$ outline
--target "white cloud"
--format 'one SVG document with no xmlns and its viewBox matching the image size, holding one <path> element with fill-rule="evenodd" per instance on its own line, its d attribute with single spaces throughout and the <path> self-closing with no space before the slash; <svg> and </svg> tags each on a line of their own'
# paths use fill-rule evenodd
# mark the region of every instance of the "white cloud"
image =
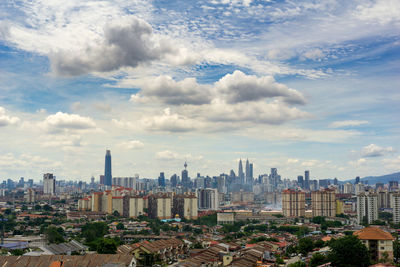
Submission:
<svg viewBox="0 0 400 267">
<path fill-rule="evenodd" d="M 119 69 L 123 67 L 136 67 L 140 64 L 150 62 L 154 60 L 159 60 L 166 54 L 175 53 L 174 48 L 171 43 L 165 40 L 158 40 L 153 34 L 152 27 L 145 21 L 132 16 L 106 25 L 104 32 L 104 39 L 96 45 L 82 48 L 80 51 L 58 51 L 50 55 L 51 64 L 54 71 L 59 74 L 76 76 L 93 72 L 107 72 Z"/>
<path fill-rule="evenodd" d="M 361 4 L 356 7 L 355 15 L 360 19 L 375 23 L 376 22 L 383 24 L 389 23 L 395 21 L 400 23 L 400 2 L 397 0 L 378 0 L 376 1 L 366 1 L 365 3 Z"/>
<path fill-rule="evenodd" d="M 324 57 L 324 54 L 322 50 L 317 48 L 318 49 L 314 49 L 306 51 L 302 56 L 303 59 L 318 60 L 319 60 Z"/>
<path fill-rule="evenodd" d="M 67 130 L 80 130 L 95 129 L 96 125 L 93 119 L 75 114 L 71 114 L 60 112 L 55 113 L 57 114 L 49 115 L 41 125 L 49 132 L 57 132 Z"/>
<path fill-rule="evenodd" d="M 374 144 L 370 144 L 370 145 L 363 147 L 361 151 L 361 156 L 364 157 L 379 157 L 384 155 L 385 154 L 394 152 L 394 150 L 392 147 L 388 147 L 384 148 Z"/>
<path fill-rule="evenodd" d="M 6 114 L 6 112 L 5 108 L 1 107 L 0 108 L 0 127 L 4 127 L 5 126 L 18 124 L 20 121 L 21 120 L 17 117 L 11 116 Z"/>
<path fill-rule="evenodd" d="M 131 100 L 135 101 L 145 102 L 160 101 L 166 104 L 175 105 L 181 105 L 185 104 L 198 105 L 209 103 L 211 99 L 210 91 L 207 85 L 198 84 L 195 78 L 187 78 L 181 81 L 175 81 L 170 76 L 162 75 L 164 76 L 150 77 L 130 81 L 132 85 L 140 87 L 142 91 L 132 96 Z"/>
<path fill-rule="evenodd" d="M 227 74 L 215 83 L 215 88 L 222 97 L 224 99 L 229 103 L 236 103 L 252 101 L 256 101 L 262 99 L 276 97 L 282 97 L 284 101 L 293 104 L 305 104 L 306 101 L 303 95 L 297 91 L 289 88 L 283 84 L 277 83 L 272 76 L 268 76 L 258 77 L 254 75 L 247 75 L 240 71 L 236 70 L 231 74 Z"/>
<path fill-rule="evenodd" d="M 369 124 L 369 122 L 365 120 L 347 120 L 343 121 L 336 121 L 332 122 L 329 126 L 331 128 L 341 128 L 345 127 L 358 126 L 366 124 Z"/>
<path fill-rule="evenodd" d="M 385 159 L 384 160 L 383 158 L 382 163 L 386 166 L 384 167 L 392 171 L 400 171 L 400 156 L 399 156 L 395 158 Z"/>
<path fill-rule="evenodd" d="M 144 116 L 139 120 L 139 124 L 146 129 L 150 131 L 155 131 L 178 132 L 186 132 L 195 130 L 201 128 L 202 124 L 201 122 L 195 120 L 179 114 L 171 112 L 170 108 L 166 108 L 161 115 Z"/>
<path fill-rule="evenodd" d="M 144 148 L 144 144 L 141 141 L 137 140 L 130 140 L 132 141 L 123 142 L 118 145 L 121 147 L 126 148 L 134 150 L 136 149 L 140 149 Z"/>
<path fill-rule="evenodd" d="M 192 160 L 190 161 L 197 160 L 195 161 L 200 160 L 204 158 L 201 156 L 193 156 L 190 154 L 179 154 L 179 153 L 168 150 L 164 150 L 164 151 L 157 152 L 155 156 L 157 158 L 155 159 L 164 160 Z"/>
</svg>

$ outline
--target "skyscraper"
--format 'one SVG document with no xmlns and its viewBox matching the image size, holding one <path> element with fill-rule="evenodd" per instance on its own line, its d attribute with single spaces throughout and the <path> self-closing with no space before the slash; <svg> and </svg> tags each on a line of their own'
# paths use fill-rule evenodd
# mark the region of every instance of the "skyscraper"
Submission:
<svg viewBox="0 0 400 267">
<path fill-rule="evenodd" d="M 238 173 L 239 179 L 241 183 L 244 183 L 244 175 L 242 163 L 241 158 L 239 162 Z"/>
<path fill-rule="evenodd" d="M 110 150 L 106 150 L 105 163 L 105 171 L 104 175 L 105 177 L 105 181 L 104 181 L 106 186 L 112 186 L 112 177 L 111 160 L 111 154 Z"/>
<path fill-rule="evenodd" d="M 248 158 L 246 161 L 245 172 L 245 183 L 249 183 L 250 171 L 250 166 Z"/>
<path fill-rule="evenodd" d="M 303 176 L 299 175 L 297 178 L 298 187 L 299 185 L 300 187 L 300 188 L 304 189 L 304 181 Z"/>
<path fill-rule="evenodd" d="M 253 177 L 254 179 L 253 172 L 253 163 L 250 163 L 249 168 L 249 177 L 251 181 L 252 183 L 253 181 Z"/>
<path fill-rule="evenodd" d="M 164 172 L 160 172 L 160 175 L 158 179 L 158 186 L 161 187 L 165 187 L 165 177 Z"/>
<path fill-rule="evenodd" d="M 54 195 L 55 193 L 55 178 L 52 173 L 47 173 L 43 175 L 43 193 L 46 195 Z"/>
<path fill-rule="evenodd" d="M 310 171 L 308 170 L 305 171 L 304 187 L 304 188 L 308 190 L 310 189 Z"/>
<path fill-rule="evenodd" d="M 178 178 L 176 174 L 173 174 L 170 178 L 171 187 L 173 187 L 173 188 L 177 186 L 178 182 Z"/>
<path fill-rule="evenodd" d="M 184 188 L 188 188 L 189 186 L 190 181 L 189 180 L 187 168 L 187 164 L 185 161 L 184 165 L 185 169 L 183 170 L 182 171 L 182 176 L 181 174 L 182 178 L 181 178 L 182 180 L 182 185 Z"/>
</svg>

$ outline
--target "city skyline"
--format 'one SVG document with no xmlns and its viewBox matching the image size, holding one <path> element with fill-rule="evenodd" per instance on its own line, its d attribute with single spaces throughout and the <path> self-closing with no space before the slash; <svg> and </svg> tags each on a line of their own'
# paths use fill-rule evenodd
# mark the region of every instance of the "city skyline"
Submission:
<svg viewBox="0 0 400 267">
<path fill-rule="evenodd" d="M 173 173 L 180 174 L 183 162 L 188 161 L 190 178 L 197 173 L 216 175 L 237 169 L 239 159 L 247 159 L 254 164 L 254 174 L 269 172 L 270 168 L 277 168 L 282 177 L 294 179 L 309 169 L 312 179 L 338 178 L 339 180 L 398 172 L 400 168 L 400 122 L 396 115 L 400 113 L 399 66 L 400 1 L 343 1 L 335 0 L 319 3 L 308 1 L 210 0 L 190 1 L 69 1 L 54 0 L 39 2 L 0 2 L 0 179 L 24 177 L 38 179 L 45 173 L 52 173 L 61 179 L 86 180 L 104 173 L 104 150 L 113 150 L 113 176 L 127 176 L 139 173 L 141 177 L 157 178 L 162 171 L 168 179 Z"/>
</svg>

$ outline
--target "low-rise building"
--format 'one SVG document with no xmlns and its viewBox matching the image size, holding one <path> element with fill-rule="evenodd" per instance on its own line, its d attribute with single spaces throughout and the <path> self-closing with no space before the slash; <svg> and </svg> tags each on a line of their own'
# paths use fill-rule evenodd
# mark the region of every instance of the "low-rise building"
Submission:
<svg viewBox="0 0 400 267">
<path fill-rule="evenodd" d="M 370 226 L 357 231 L 352 233 L 360 239 L 362 243 L 366 245 L 371 255 L 372 260 L 377 261 L 381 259 L 386 258 L 391 261 L 393 260 L 393 242 L 394 238 L 391 234 L 378 227 L 374 226 Z"/>
</svg>

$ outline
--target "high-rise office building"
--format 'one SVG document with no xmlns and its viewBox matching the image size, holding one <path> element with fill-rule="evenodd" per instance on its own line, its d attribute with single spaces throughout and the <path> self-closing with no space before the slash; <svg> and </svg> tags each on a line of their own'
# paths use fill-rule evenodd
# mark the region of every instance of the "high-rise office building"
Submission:
<svg viewBox="0 0 400 267">
<path fill-rule="evenodd" d="M 56 190 L 55 189 L 55 178 L 52 173 L 47 173 L 43 175 L 43 193 L 46 195 L 54 195 Z"/>
<path fill-rule="evenodd" d="M 158 186 L 161 187 L 165 187 L 165 177 L 164 172 L 160 172 L 160 176 L 158 178 Z"/>
<path fill-rule="evenodd" d="M 244 176 L 243 167 L 241 159 L 240 158 L 238 169 L 238 174 L 240 182 L 240 183 L 244 183 Z"/>
<path fill-rule="evenodd" d="M 252 183 L 254 179 L 253 168 L 253 163 L 250 163 L 249 166 L 249 178 Z"/>
<path fill-rule="evenodd" d="M 355 184 L 359 184 L 360 182 L 360 178 L 358 175 L 355 180 Z"/>
<path fill-rule="evenodd" d="M 297 178 L 297 182 L 299 187 L 303 189 L 304 189 L 304 180 L 303 176 L 299 175 Z"/>
<path fill-rule="evenodd" d="M 108 150 L 106 151 L 105 162 L 105 174 L 104 172 L 105 179 L 104 184 L 107 186 L 112 186 L 112 177 L 111 160 L 111 154 L 110 150 Z"/>
<path fill-rule="evenodd" d="M 378 219 L 378 198 L 377 194 L 369 192 L 363 192 L 357 195 L 357 218 L 358 224 L 364 223 L 365 222 L 369 224 L 370 224 Z"/>
<path fill-rule="evenodd" d="M 310 188 L 310 171 L 308 170 L 305 171 L 304 184 L 304 188 L 307 190 L 311 189 Z"/>
<path fill-rule="evenodd" d="M 184 166 L 184 168 L 186 169 L 182 170 L 182 185 L 184 188 L 188 188 L 190 184 L 190 179 L 188 175 L 187 167 L 187 163 L 185 161 Z"/>
<path fill-rule="evenodd" d="M 317 216 L 330 217 L 335 217 L 336 213 L 336 202 L 335 191 L 332 189 L 321 189 L 323 190 L 315 191 L 311 192 L 311 197 L 312 213 L 313 217 Z"/>
<path fill-rule="evenodd" d="M 170 178 L 171 187 L 173 187 L 173 188 L 177 186 L 179 182 L 178 180 L 178 176 L 175 174 L 173 174 Z"/>
<path fill-rule="evenodd" d="M 246 160 L 245 173 L 245 183 L 249 183 L 250 179 L 250 164 L 248 159 Z"/>
<path fill-rule="evenodd" d="M 282 192 L 282 205 L 283 215 L 286 217 L 298 217 L 305 216 L 305 192 L 291 189 L 287 189 L 283 191 Z"/>
</svg>

